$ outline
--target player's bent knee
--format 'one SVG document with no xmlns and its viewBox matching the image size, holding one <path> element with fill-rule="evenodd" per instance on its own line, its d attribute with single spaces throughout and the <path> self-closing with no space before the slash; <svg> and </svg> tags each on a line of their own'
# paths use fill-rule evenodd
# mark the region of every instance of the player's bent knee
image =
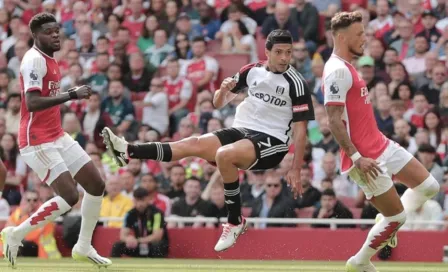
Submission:
<svg viewBox="0 0 448 272">
<path fill-rule="evenodd" d="M 422 194 L 429 199 L 433 197 L 438 194 L 440 190 L 440 186 L 437 180 L 430 174 L 427 179 L 424 180 L 421 184 L 414 188 L 412 189 Z"/>
<path fill-rule="evenodd" d="M 232 163 L 232 165 L 235 161 L 235 152 L 228 146 L 224 146 L 222 147 L 221 147 L 217 150 L 215 160 L 217 164 L 228 163 Z"/>
<path fill-rule="evenodd" d="M 65 194 L 60 196 L 67 202 L 67 204 L 73 207 L 78 202 L 79 198 L 79 194 L 77 189 L 64 193 Z"/>
</svg>

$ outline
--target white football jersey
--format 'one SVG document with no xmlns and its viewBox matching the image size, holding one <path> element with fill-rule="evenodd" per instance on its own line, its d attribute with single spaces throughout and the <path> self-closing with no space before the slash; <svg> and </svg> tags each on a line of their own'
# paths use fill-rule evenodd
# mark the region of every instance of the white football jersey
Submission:
<svg viewBox="0 0 448 272">
<path fill-rule="evenodd" d="M 291 134 L 291 123 L 309 120 L 314 120 L 314 112 L 309 88 L 307 83 L 297 70 L 291 66 L 284 73 L 275 73 L 268 70 L 265 61 L 247 65 L 241 68 L 240 72 L 233 76 L 237 83 L 232 92 L 237 94 L 248 87 L 248 95 L 242 103 L 237 108 L 233 127 L 241 127 L 262 132 L 277 138 L 287 144 L 289 144 L 289 138 Z"/>
</svg>

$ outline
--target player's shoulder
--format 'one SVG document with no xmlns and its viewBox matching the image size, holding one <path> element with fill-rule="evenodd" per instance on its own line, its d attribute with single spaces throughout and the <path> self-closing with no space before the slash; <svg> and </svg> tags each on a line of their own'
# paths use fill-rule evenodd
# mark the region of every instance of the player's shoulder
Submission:
<svg viewBox="0 0 448 272">
<path fill-rule="evenodd" d="M 351 79 L 351 72 L 348 66 L 349 64 L 343 60 L 336 57 L 330 57 L 330 58 L 327 62 L 324 67 L 324 75 L 325 79 L 333 78 L 334 79 Z"/>
<path fill-rule="evenodd" d="M 263 67 L 265 65 L 266 61 L 258 61 L 260 62 L 256 62 L 245 65 L 241 67 L 239 72 L 240 74 L 244 73 L 248 73 L 252 68 Z"/>
<path fill-rule="evenodd" d="M 21 66 L 21 70 L 26 68 L 31 69 L 45 69 L 46 67 L 46 60 L 44 56 L 37 50 L 33 47 L 27 51 L 22 59 Z"/>
</svg>

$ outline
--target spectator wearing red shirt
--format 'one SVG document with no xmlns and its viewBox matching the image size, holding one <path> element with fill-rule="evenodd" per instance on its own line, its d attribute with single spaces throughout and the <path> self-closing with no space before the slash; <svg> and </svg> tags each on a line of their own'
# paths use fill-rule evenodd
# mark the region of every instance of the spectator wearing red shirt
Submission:
<svg viewBox="0 0 448 272">
<path fill-rule="evenodd" d="M 150 203 L 155 206 L 164 213 L 165 216 L 169 216 L 171 213 L 171 203 L 170 199 L 166 196 L 158 192 L 158 185 L 157 181 L 153 175 L 151 174 L 144 174 L 141 179 L 140 186 L 145 189 L 149 192 Z"/>
<path fill-rule="evenodd" d="M 117 15 L 116 14 L 112 14 L 108 17 L 107 22 L 107 30 L 106 36 L 109 40 L 109 53 L 112 54 L 113 52 L 114 45 L 116 41 L 118 38 L 118 32 L 120 28 L 120 26 L 122 22 L 121 18 Z"/>
<path fill-rule="evenodd" d="M 434 12 L 429 10 L 425 10 L 422 15 L 422 22 L 424 27 L 423 31 L 420 32 L 416 35 L 425 37 L 429 43 L 437 43 L 442 34 L 441 33 L 435 26 L 438 20 L 435 13 Z"/>
<path fill-rule="evenodd" d="M 426 114 L 429 105 L 424 93 L 420 92 L 418 92 L 414 95 L 413 102 L 414 107 L 406 112 L 404 116 L 405 120 L 412 123 L 412 124 L 418 128 L 423 128 L 424 126 L 424 115 Z"/>
<path fill-rule="evenodd" d="M 131 11 L 130 15 L 126 16 L 126 18 L 122 24 L 122 26 L 127 28 L 130 31 L 132 40 L 136 41 L 141 34 L 146 18 L 146 17 L 143 12 L 143 7 L 142 0 L 130 0 L 129 3 L 129 7 Z"/>
<path fill-rule="evenodd" d="M 424 9 L 421 0 L 409 0 L 408 2 L 410 17 L 411 15 L 411 20 L 414 27 L 413 30 L 414 34 L 420 33 L 420 32 L 424 30 L 424 27 L 422 21 L 422 16 Z"/>
<path fill-rule="evenodd" d="M 39 13 L 43 12 L 42 1 L 43 0 L 29 0 L 28 3 L 28 8 L 23 12 L 22 16 L 22 20 L 24 23 L 24 24 L 28 25 L 31 20 L 33 16 Z"/>
<path fill-rule="evenodd" d="M 131 36 L 130 31 L 129 29 L 124 27 L 120 27 L 118 31 L 116 42 L 121 44 L 124 45 L 126 52 L 127 55 L 129 55 L 133 53 L 139 52 L 139 48 L 135 45 L 135 42 L 131 40 Z"/>
<path fill-rule="evenodd" d="M 385 29 L 393 27 L 393 21 L 392 17 L 389 13 L 389 4 L 387 0 L 378 0 L 376 4 L 376 12 L 377 18 L 369 22 L 369 27 L 373 28 L 376 36 L 379 33 L 384 32 Z"/>
<path fill-rule="evenodd" d="M 411 21 L 407 20 L 402 20 L 397 27 L 400 38 L 392 43 L 391 47 L 395 48 L 399 53 L 399 59 L 402 60 L 408 57 L 409 57 L 413 56 L 415 52 L 414 47 L 415 43 L 414 36 L 412 29 L 413 27 Z"/>
</svg>

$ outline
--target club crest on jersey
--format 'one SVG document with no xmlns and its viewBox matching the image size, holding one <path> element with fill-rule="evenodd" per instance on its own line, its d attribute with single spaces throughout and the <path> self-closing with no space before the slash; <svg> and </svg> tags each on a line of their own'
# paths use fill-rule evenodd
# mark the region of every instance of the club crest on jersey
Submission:
<svg viewBox="0 0 448 272">
<path fill-rule="evenodd" d="M 283 95 L 283 94 L 285 90 L 285 88 L 280 86 L 277 86 L 276 90 L 276 94 L 279 95 Z"/>
<path fill-rule="evenodd" d="M 33 81 L 37 81 L 38 80 L 38 76 L 36 72 L 33 70 L 30 72 L 30 77 Z"/>
</svg>

